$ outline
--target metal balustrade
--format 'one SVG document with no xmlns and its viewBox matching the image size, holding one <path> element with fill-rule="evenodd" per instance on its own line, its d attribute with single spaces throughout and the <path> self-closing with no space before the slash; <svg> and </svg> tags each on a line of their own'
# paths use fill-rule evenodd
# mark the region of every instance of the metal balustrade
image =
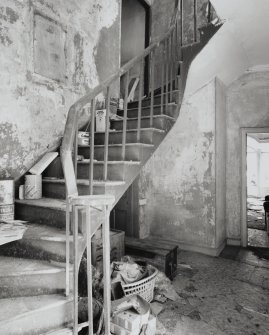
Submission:
<svg viewBox="0 0 269 335">
<path fill-rule="evenodd" d="M 179 86 L 178 76 L 182 62 L 182 54 L 181 49 L 183 45 L 184 29 L 183 30 L 184 21 L 183 0 L 180 0 L 168 32 L 153 42 L 139 55 L 120 68 L 115 74 L 83 96 L 69 108 L 61 149 L 61 158 L 66 187 L 66 296 L 73 295 L 73 302 L 74 315 L 73 324 L 73 334 L 77 335 L 79 330 L 84 327 L 89 327 L 89 335 L 93 334 L 92 322 L 91 259 L 91 237 L 95 232 L 91 231 L 91 211 L 99 211 L 103 218 L 101 223 L 103 235 L 104 261 L 104 315 L 106 335 L 110 334 L 110 264 L 109 231 L 109 215 L 115 200 L 113 196 L 105 195 L 93 195 L 94 175 L 95 113 L 97 96 L 101 93 L 105 95 L 106 111 L 104 142 L 103 180 L 107 182 L 108 176 L 109 138 L 110 134 L 109 124 L 111 91 L 112 85 L 119 82 L 124 76 L 124 98 L 121 157 L 123 162 L 126 158 L 126 144 L 127 140 L 129 81 L 131 71 L 135 66 L 139 67 L 138 101 L 137 130 L 137 142 L 141 140 L 142 102 L 144 91 L 149 91 L 150 97 L 150 110 L 149 119 L 150 127 L 154 126 L 154 100 L 155 90 L 159 90 L 161 97 L 161 115 L 168 111 L 168 106 L 173 97 L 173 89 L 177 90 Z M 91 104 L 89 148 L 89 196 L 78 196 L 77 175 L 78 141 L 79 113 L 86 104 Z M 86 228 L 86 236 L 88 275 L 88 322 L 78 325 L 78 275 L 80 259 L 78 242 L 79 222 L 80 214 L 83 210 L 86 214 L 82 223 Z M 69 283 L 70 260 L 70 230 L 73 235 L 73 257 L 74 261 L 73 278 L 73 286 Z M 194 14 L 193 18 L 194 34 L 194 41 L 197 41 L 197 0 L 194 0 Z M 150 88 L 146 90 L 144 83 L 145 64 L 148 58 Z M 156 65 L 156 55 L 160 55 L 160 62 Z M 159 83 L 155 81 L 159 72 L 161 78 Z"/>
</svg>

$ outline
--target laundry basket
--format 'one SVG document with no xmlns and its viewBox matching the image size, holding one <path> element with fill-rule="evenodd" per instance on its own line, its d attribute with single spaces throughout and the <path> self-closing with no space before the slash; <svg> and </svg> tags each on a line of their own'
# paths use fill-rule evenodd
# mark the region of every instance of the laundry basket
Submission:
<svg viewBox="0 0 269 335">
<path fill-rule="evenodd" d="M 143 279 L 134 283 L 122 285 L 122 286 L 125 296 L 131 296 L 137 294 L 144 298 L 147 302 L 151 302 L 153 300 L 154 294 L 154 290 L 155 282 L 158 271 L 155 267 L 154 267 L 150 265 L 148 266 L 149 270 L 153 273 L 150 276 Z"/>
</svg>

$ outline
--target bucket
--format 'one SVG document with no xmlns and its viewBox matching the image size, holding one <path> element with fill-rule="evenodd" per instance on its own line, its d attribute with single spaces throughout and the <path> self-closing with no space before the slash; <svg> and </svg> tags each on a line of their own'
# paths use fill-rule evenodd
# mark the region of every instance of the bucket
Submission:
<svg viewBox="0 0 269 335">
<path fill-rule="evenodd" d="M 96 132 L 105 132 L 106 122 L 106 109 L 101 109 L 103 110 L 96 110 Z M 110 125 L 109 123 L 109 127 L 110 129 Z"/>
<path fill-rule="evenodd" d="M 25 176 L 25 180 L 24 195 L 25 199 L 38 199 L 42 198 L 42 175 L 27 175 Z"/>
<path fill-rule="evenodd" d="M 78 134 L 78 145 L 82 146 L 86 146 L 89 145 L 89 132 L 79 131 Z"/>
<path fill-rule="evenodd" d="M 0 221 L 3 221 L 14 220 L 14 181 L 12 180 L 0 180 Z"/>
</svg>

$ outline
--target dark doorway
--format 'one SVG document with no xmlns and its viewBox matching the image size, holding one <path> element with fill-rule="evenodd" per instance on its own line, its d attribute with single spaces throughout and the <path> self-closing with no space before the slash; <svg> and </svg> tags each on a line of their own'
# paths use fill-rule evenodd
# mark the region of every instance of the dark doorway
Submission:
<svg viewBox="0 0 269 335">
<path fill-rule="evenodd" d="M 149 45 L 150 37 L 150 8 L 147 3 L 142 0 L 122 0 L 122 7 L 121 30 L 121 66 L 122 66 L 135 57 L 141 54 L 145 48 Z M 145 93 L 148 86 L 148 61 L 146 58 L 145 67 L 145 72 L 144 83 Z M 138 77 L 139 75 L 139 65 L 133 68 L 130 73 L 130 81 Z"/>
</svg>

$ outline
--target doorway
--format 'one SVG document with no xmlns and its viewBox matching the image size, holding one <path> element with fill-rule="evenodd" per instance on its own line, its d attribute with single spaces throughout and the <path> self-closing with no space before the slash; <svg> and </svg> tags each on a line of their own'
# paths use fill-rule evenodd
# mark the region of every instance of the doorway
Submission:
<svg viewBox="0 0 269 335">
<path fill-rule="evenodd" d="M 143 0 L 122 0 L 121 28 L 121 66 L 122 66 L 135 57 L 139 55 L 149 46 L 150 38 L 150 6 Z M 129 77 L 130 82 L 129 89 L 130 90 L 132 83 L 139 84 L 136 80 L 139 76 L 140 69 L 139 64 L 130 70 Z M 145 60 L 144 79 L 144 90 L 146 94 L 148 84 L 148 59 Z M 124 83 L 121 83 L 121 92 L 123 92 Z"/>
<path fill-rule="evenodd" d="M 264 205 L 266 200 L 269 195 L 269 129 L 261 128 L 242 129 L 243 156 L 242 157 L 242 215 L 242 244 L 244 247 L 257 248 L 269 248 L 269 240 L 268 231 L 269 223 L 265 216 L 266 214 L 265 209 L 266 205 Z"/>
</svg>

